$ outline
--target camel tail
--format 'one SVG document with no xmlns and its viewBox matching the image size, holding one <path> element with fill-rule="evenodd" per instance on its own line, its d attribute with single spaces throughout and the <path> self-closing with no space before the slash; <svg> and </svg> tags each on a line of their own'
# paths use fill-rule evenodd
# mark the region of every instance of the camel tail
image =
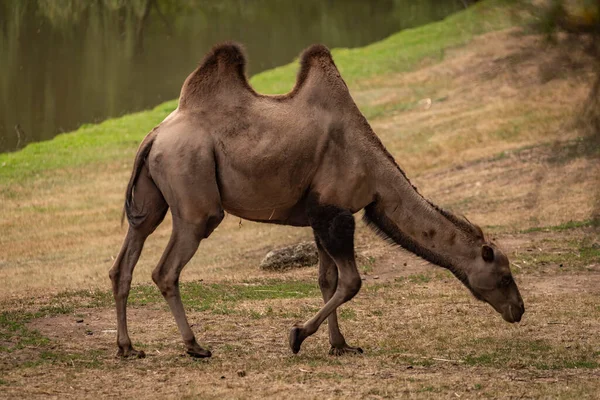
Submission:
<svg viewBox="0 0 600 400">
<path fill-rule="evenodd" d="M 134 196 L 134 191 L 137 180 L 148 156 L 152 147 L 154 141 L 157 135 L 157 131 L 153 130 L 143 140 L 139 147 L 135 158 L 131 177 L 128 183 L 125 195 L 125 201 L 123 211 L 121 218 L 121 224 L 122 226 L 126 215 L 130 224 L 135 224 L 134 220 L 139 219 L 133 214 Z"/>
</svg>

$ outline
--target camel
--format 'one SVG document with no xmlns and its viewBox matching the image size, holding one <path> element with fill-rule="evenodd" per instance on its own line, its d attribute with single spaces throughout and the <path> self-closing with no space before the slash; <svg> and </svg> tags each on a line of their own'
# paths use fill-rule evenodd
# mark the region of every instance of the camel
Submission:
<svg viewBox="0 0 600 400">
<path fill-rule="evenodd" d="M 133 271 L 146 239 L 162 221 L 170 207 L 172 216 L 172 231 L 170 240 L 152 276 L 174 315 L 188 354 L 193 357 L 211 357 L 211 352 L 199 345 L 186 317 L 179 290 L 179 274 L 197 250 L 201 241 L 209 236 L 224 218 L 225 212 L 247 220 L 312 228 L 319 254 L 318 281 L 325 305 L 312 318 L 291 328 L 288 342 L 293 353 L 299 352 L 302 343 L 327 319 L 332 354 L 362 353 L 362 349 L 348 345 L 338 326 L 337 309 L 360 291 L 362 281 L 356 265 L 354 249 L 355 213 L 364 209 L 364 221 L 383 237 L 434 264 L 448 269 L 469 289 L 476 299 L 489 303 L 507 322 L 519 322 L 524 311 L 523 301 L 511 273 L 507 256 L 492 242 L 488 241 L 478 226 L 435 205 L 420 194 L 375 134 L 357 107 L 327 47 L 315 44 L 302 53 L 295 87 L 286 95 L 265 96 L 254 91 L 245 76 L 246 61 L 241 45 L 226 43 L 214 47 L 184 82 L 177 109 L 147 135 L 139 147 L 126 191 L 124 210 L 129 226 L 121 249 L 110 272 L 116 306 L 118 355 L 125 357 L 144 357 L 144 352 L 133 348 L 127 329 L 126 309 Z"/>
</svg>

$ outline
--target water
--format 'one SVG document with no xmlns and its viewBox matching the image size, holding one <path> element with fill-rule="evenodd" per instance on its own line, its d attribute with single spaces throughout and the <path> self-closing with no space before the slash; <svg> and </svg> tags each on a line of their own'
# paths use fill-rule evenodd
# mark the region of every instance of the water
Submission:
<svg viewBox="0 0 600 400">
<path fill-rule="evenodd" d="M 308 45 L 319 42 L 331 47 L 358 47 L 381 39 L 399 30 L 441 19 L 464 6 L 461 0 L 382 0 L 374 1 L 350 0 L 108 0 L 0 0 L 0 151 L 13 151 L 30 142 L 49 139 L 59 133 L 73 130 L 85 123 L 91 123 L 143 109 L 177 97 L 183 81 L 213 44 L 225 40 L 238 40 L 246 46 L 250 75 L 291 61 Z"/>
</svg>

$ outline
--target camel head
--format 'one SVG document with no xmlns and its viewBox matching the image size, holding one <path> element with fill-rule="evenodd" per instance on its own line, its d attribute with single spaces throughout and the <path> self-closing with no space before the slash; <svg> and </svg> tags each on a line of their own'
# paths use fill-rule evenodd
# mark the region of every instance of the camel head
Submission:
<svg viewBox="0 0 600 400">
<path fill-rule="evenodd" d="M 518 288 L 512 276 L 507 256 L 492 243 L 486 243 L 481 246 L 481 250 L 475 261 L 467 271 L 468 286 L 475 297 L 480 300 L 488 303 L 509 323 L 519 322 L 525 310 L 523 301 Z"/>
</svg>

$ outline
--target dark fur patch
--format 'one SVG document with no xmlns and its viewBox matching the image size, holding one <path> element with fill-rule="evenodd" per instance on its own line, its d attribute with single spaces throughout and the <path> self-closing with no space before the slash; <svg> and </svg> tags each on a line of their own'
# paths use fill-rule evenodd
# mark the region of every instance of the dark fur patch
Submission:
<svg viewBox="0 0 600 400">
<path fill-rule="evenodd" d="M 341 256 L 348 256 L 353 257 L 354 253 L 354 239 L 355 223 L 353 215 L 348 211 L 332 205 L 321 205 L 314 201 L 310 201 L 307 205 L 307 212 L 310 224 L 319 240 L 321 244 L 332 257 Z"/>
<path fill-rule="evenodd" d="M 449 270 L 466 286 L 471 290 L 466 274 L 454 266 L 451 261 L 446 259 L 424 247 L 407 235 L 400 231 L 393 221 L 386 217 L 384 213 L 378 209 L 378 204 L 375 202 L 367 206 L 365 209 L 364 219 L 368 226 L 372 228 L 375 232 L 385 239 L 389 239 L 395 244 L 399 245 L 407 250 L 432 263 L 445 268 Z"/>
</svg>

